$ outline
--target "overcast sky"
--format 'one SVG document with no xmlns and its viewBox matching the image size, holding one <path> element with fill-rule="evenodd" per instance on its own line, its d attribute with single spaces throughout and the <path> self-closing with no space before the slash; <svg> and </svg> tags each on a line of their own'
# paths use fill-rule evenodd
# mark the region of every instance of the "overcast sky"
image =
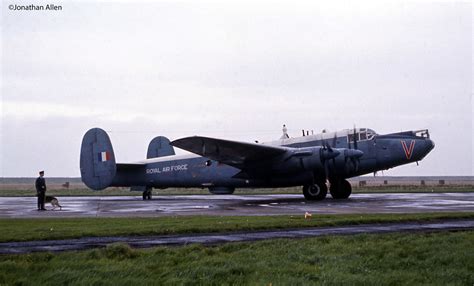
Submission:
<svg viewBox="0 0 474 286">
<path fill-rule="evenodd" d="M 36 176 L 39 169 L 45 169 L 48 177 L 79 176 L 79 153 L 82 136 L 89 128 L 100 127 L 108 131 L 119 163 L 144 159 L 149 140 L 161 134 L 172 139 L 194 135 L 202 135 L 246 141 L 277 139 L 281 136 L 281 125 L 285 123 L 291 136 L 299 136 L 302 128 L 318 131 L 324 128 L 332 131 L 351 127 L 368 127 L 382 133 L 428 128 L 437 146 L 422 162 L 385 171 L 385 175 L 473 175 L 473 129 L 472 72 L 473 8 L 470 2 L 447 3 L 433 2 L 366 2 L 326 4 L 263 1 L 205 2 L 190 1 L 143 3 L 128 2 L 12 1 L 6 0 L 2 2 L 1 29 L 1 154 L 0 177 Z M 62 11 L 11 11 L 7 5 L 51 4 L 62 5 Z"/>
</svg>

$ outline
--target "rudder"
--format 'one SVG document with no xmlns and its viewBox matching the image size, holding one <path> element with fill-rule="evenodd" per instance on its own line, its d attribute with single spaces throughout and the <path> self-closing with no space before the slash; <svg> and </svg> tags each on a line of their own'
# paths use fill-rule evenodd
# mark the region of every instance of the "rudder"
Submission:
<svg viewBox="0 0 474 286">
<path fill-rule="evenodd" d="M 94 190 L 102 190 L 109 186 L 112 182 L 116 174 L 117 170 L 113 148 L 109 137 L 105 131 L 99 128 L 93 128 L 86 132 L 82 141 L 80 157 L 80 168 L 82 181 L 86 184 L 86 186 Z"/>
</svg>

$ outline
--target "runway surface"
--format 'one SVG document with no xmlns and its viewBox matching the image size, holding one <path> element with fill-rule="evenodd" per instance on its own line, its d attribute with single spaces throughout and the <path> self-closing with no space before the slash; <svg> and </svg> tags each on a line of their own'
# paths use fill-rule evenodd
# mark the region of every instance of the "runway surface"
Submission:
<svg viewBox="0 0 474 286">
<path fill-rule="evenodd" d="M 186 215 L 263 215 L 302 214 L 306 212 L 326 214 L 375 213 L 407 213 L 430 212 L 459 212 L 474 211 L 474 193 L 387 193 L 383 194 L 354 194 L 347 200 L 335 200 L 328 196 L 327 200 L 310 202 L 304 200 L 303 196 L 290 194 L 278 195 L 198 195 L 168 196 L 154 196 L 152 201 L 144 201 L 139 197 L 124 196 L 120 197 L 98 196 L 84 197 L 58 197 L 63 210 L 53 210 L 50 204 L 45 205 L 48 210 L 41 212 L 36 210 L 36 197 L 0 197 L 0 218 L 30 218 L 65 217 L 152 217 Z"/>
<path fill-rule="evenodd" d="M 400 223 L 372 224 L 349 226 L 308 228 L 268 231 L 260 231 L 216 234 L 178 235 L 126 237 L 93 237 L 63 240 L 19 242 L 0 243 L 0 254 L 18 254 L 34 252 L 45 252 L 43 251 L 55 252 L 77 250 L 82 250 L 91 248 L 104 247 L 108 244 L 117 242 L 126 243 L 132 247 L 137 247 L 141 248 L 158 246 L 183 245 L 194 243 L 207 244 L 218 244 L 230 242 L 256 241 L 265 239 L 288 238 L 303 238 L 330 235 L 349 235 L 367 233 L 413 232 L 424 232 L 464 230 L 474 229 L 474 220 L 445 220 L 434 222 L 412 222 Z"/>
</svg>

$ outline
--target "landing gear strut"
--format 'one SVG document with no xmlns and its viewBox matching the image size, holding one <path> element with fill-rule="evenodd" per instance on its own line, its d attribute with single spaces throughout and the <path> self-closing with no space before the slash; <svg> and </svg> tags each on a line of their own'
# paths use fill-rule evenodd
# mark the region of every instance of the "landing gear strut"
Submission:
<svg viewBox="0 0 474 286">
<path fill-rule="evenodd" d="M 307 185 L 303 186 L 303 193 L 306 200 L 322 200 L 326 197 L 328 189 L 324 180 L 319 180 L 314 183 L 315 184 Z"/>
<path fill-rule="evenodd" d="M 146 199 L 151 200 L 152 198 L 152 190 L 151 188 L 147 188 L 144 192 L 143 190 L 143 200 L 148 200 Z"/>
<path fill-rule="evenodd" d="M 335 199 L 346 199 L 351 195 L 352 189 L 351 185 L 350 184 L 347 180 L 342 179 L 338 179 L 336 180 L 331 180 L 330 183 L 330 190 L 331 196 Z"/>
</svg>

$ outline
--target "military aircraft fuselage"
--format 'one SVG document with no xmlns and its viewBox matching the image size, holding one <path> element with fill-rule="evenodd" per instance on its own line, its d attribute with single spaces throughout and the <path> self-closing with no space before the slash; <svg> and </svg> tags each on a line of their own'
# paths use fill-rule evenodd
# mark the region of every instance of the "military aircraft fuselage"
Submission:
<svg viewBox="0 0 474 286">
<path fill-rule="evenodd" d="M 130 176 L 117 176 L 112 185 L 118 186 L 127 185 L 139 185 L 144 183 L 155 188 L 178 187 L 266 187 L 289 186 L 302 185 L 313 180 L 314 170 L 310 168 L 305 168 L 305 162 L 309 166 L 310 155 L 303 158 L 295 158 L 291 161 L 281 162 L 276 158 L 272 170 L 265 170 L 270 175 L 254 178 L 233 178 L 242 170 L 198 155 L 174 155 L 141 161 L 146 163 L 146 168 L 137 170 L 132 181 Z M 358 150 L 363 151 L 357 171 L 353 166 L 345 167 L 347 163 L 341 155 L 329 161 L 329 177 L 348 178 L 387 169 L 422 160 L 434 146 L 434 142 L 427 137 L 418 136 L 412 132 L 404 132 L 386 135 L 375 135 L 369 139 L 357 140 Z M 310 151 L 315 147 L 323 146 L 324 139 L 319 139 L 316 135 L 301 137 L 297 140 L 280 140 L 281 146 L 297 148 Z M 326 139 L 335 143 L 331 148 L 354 148 L 350 134 L 338 137 L 336 132 L 336 139 Z M 269 142 L 274 146 L 278 142 Z M 270 176 L 276 172 L 279 176 Z"/>
<path fill-rule="evenodd" d="M 232 193 L 235 188 L 306 186 L 328 181 L 336 187 L 344 183 L 346 178 L 367 174 L 422 160 L 434 147 L 427 130 L 402 132 L 383 135 L 376 134 L 373 130 L 363 128 L 284 139 L 257 144 L 231 141 L 202 137 L 190 137 L 170 142 L 162 136 L 157 148 L 172 148 L 157 150 L 169 150 L 174 155 L 173 146 L 187 150 L 196 154 L 160 156 L 128 164 L 116 164 L 111 144 L 104 141 L 101 136 L 107 137 L 104 131 L 96 128 L 84 137 L 81 153 L 81 173 L 84 183 L 94 189 L 102 189 L 108 186 L 129 186 L 138 190 L 154 188 L 183 187 L 193 187 L 208 188 L 213 193 Z M 310 190 L 307 196 L 306 192 L 304 197 L 311 198 Z M 89 154 L 97 159 L 89 160 Z M 107 161 L 107 156 L 113 157 Z"/>
</svg>

